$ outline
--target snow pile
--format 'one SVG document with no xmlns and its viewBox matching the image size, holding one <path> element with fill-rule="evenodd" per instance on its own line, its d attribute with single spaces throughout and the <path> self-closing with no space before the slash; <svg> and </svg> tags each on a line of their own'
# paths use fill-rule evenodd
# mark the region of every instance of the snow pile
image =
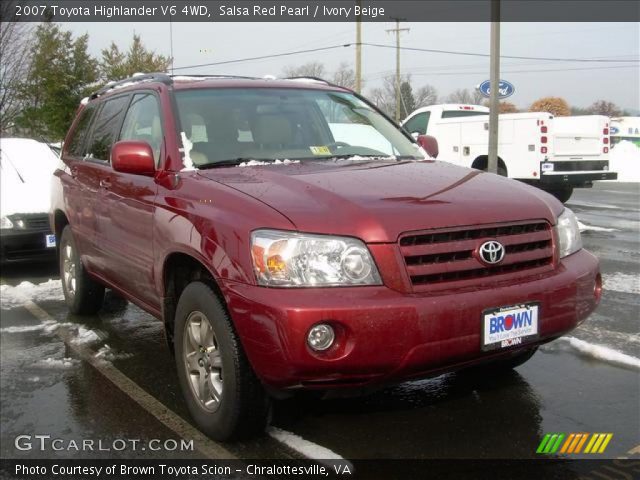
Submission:
<svg viewBox="0 0 640 480">
<path fill-rule="evenodd" d="M 106 337 L 106 334 L 89 329 L 79 325 L 75 338 L 71 339 L 71 343 L 77 345 L 87 344 L 96 342 L 101 340 L 102 337 Z"/>
<path fill-rule="evenodd" d="M 590 231 L 611 232 L 618 231 L 617 229 L 611 228 L 602 227 L 590 225 L 585 224 L 579 221 L 578 220 L 578 224 L 580 232 Z"/>
<path fill-rule="evenodd" d="M 238 165 L 238 167 L 256 166 L 269 165 L 284 165 L 297 164 L 301 162 L 298 160 L 291 160 L 287 159 L 281 160 L 277 159 L 273 161 L 267 161 L 251 160 L 247 162 L 243 162 Z"/>
<path fill-rule="evenodd" d="M 287 431 L 274 427 L 269 427 L 266 432 L 273 438 L 305 456 L 310 459 L 319 460 L 340 460 L 344 461 L 344 458 L 332 451 L 326 448 L 311 442 L 299 436 Z"/>
<path fill-rule="evenodd" d="M 70 368 L 80 363 L 80 360 L 71 358 L 67 358 L 57 359 L 49 357 L 43 360 L 36 362 L 35 365 L 37 367 L 44 368 L 65 369 Z"/>
<path fill-rule="evenodd" d="M 94 356 L 97 359 L 103 360 L 108 362 L 112 362 L 116 360 L 128 359 L 134 356 L 132 353 L 119 352 L 111 347 L 107 344 L 106 344 L 97 351 Z"/>
<path fill-rule="evenodd" d="M 626 367 L 634 368 L 640 370 L 640 359 L 630 355 L 625 354 L 605 346 L 593 344 L 573 337 L 560 337 L 557 341 L 567 345 L 581 354 L 587 356 L 610 363 Z"/>
<path fill-rule="evenodd" d="M 618 173 L 618 181 L 631 182 L 640 182 L 640 147 L 629 141 L 623 140 L 616 145 L 611 149 L 609 166 L 610 170 Z"/>
<path fill-rule="evenodd" d="M 608 274 L 606 272 L 603 276 L 603 288 L 607 291 L 613 291 L 625 293 L 640 294 L 640 277 L 637 275 L 618 272 Z"/>
<path fill-rule="evenodd" d="M 23 306 L 28 299 L 34 302 L 51 301 L 59 301 L 64 300 L 61 281 L 51 279 L 46 282 L 35 285 L 31 282 L 25 281 L 16 286 L 4 285 L 0 285 L 0 307 L 7 309 L 11 309 Z"/>
</svg>

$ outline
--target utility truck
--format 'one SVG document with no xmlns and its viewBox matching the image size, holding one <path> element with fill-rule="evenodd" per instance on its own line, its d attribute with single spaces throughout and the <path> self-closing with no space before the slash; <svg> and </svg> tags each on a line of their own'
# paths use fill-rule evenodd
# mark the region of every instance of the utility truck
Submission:
<svg viewBox="0 0 640 480">
<path fill-rule="evenodd" d="M 617 174 L 609 171 L 610 127 L 608 117 L 596 115 L 565 117 L 557 117 L 545 112 L 528 112 L 499 115 L 498 173 L 536 186 L 549 192 L 563 202 L 567 201 L 576 187 L 591 187 L 595 180 L 617 179 Z M 436 138 L 439 145 L 439 160 L 486 171 L 488 162 L 489 108 L 482 106 L 458 104 L 441 104 L 416 109 L 402 124 L 413 136 L 427 134 Z"/>
</svg>

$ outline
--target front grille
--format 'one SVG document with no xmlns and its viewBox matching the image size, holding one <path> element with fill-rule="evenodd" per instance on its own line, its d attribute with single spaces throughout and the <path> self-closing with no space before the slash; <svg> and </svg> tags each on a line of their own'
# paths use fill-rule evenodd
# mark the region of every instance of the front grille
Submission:
<svg viewBox="0 0 640 480">
<path fill-rule="evenodd" d="M 609 162 L 606 160 L 602 161 L 560 161 L 554 162 L 554 171 L 558 172 L 591 171 L 607 171 Z"/>
<path fill-rule="evenodd" d="M 546 221 L 480 226 L 405 234 L 400 239 L 399 244 L 413 288 L 419 290 L 450 287 L 454 282 L 464 282 L 470 285 L 490 282 L 498 278 L 512 278 L 532 274 L 550 269 L 553 263 L 553 244 L 551 227 Z M 487 240 L 498 240 L 505 248 L 505 257 L 498 265 L 486 265 L 479 260 L 477 252 L 480 246 Z"/>
<path fill-rule="evenodd" d="M 15 227 L 19 229 L 30 230 L 47 231 L 50 229 L 49 220 L 49 216 L 46 214 L 15 214 L 9 216 L 10 220 L 13 222 Z"/>
</svg>

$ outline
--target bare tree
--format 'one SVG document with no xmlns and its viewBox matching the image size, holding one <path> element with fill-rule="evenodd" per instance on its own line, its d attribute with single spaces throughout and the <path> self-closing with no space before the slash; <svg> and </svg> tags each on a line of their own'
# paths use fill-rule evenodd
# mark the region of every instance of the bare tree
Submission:
<svg viewBox="0 0 640 480">
<path fill-rule="evenodd" d="M 283 69 L 284 77 L 305 77 L 303 76 L 313 77 L 324 78 L 326 74 L 325 65 L 319 62 L 310 62 L 305 64 L 297 66 L 288 66 Z"/>
<path fill-rule="evenodd" d="M 1 22 L 0 28 L 0 132 L 12 131 L 16 118 L 20 113 L 20 89 L 30 65 L 30 57 L 28 53 L 32 35 L 31 23 Z"/>
<path fill-rule="evenodd" d="M 438 94 L 436 88 L 430 85 L 426 85 L 421 87 L 416 91 L 414 95 L 416 108 L 428 106 L 438 103 Z"/>
<path fill-rule="evenodd" d="M 480 105 L 484 99 L 483 95 L 478 91 L 474 89 L 473 90 L 465 89 L 457 89 L 449 95 L 446 99 L 446 103 L 468 104 L 475 105 Z"/>
<path fill-rule="evenodd" d="M 333 83 L 349 89 L 355 89 L 356 80 L 355 73 L 354 69 L 350 68 L 348 62 L 341 62 L 338 67 L 333 76 Z"/>
<path fill-rule="evenodd" d="M 604 100 L 598 100 L 591 105 L 588 109 L 588 114 L 600 115 L 604 115 L 610 117 L 614 117 L 622 115 L 622 111 L 617 105 L 612 102 Z"/>
</svg>

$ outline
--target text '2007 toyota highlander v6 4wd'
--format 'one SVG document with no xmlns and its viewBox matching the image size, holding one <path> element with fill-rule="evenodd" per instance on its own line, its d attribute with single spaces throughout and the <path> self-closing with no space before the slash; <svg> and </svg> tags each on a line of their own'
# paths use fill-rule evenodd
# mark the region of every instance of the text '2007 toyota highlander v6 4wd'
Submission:
<svg viewBox="0 0 640 480">
<path fill-rule="evenodd" d="M 64 169 L 55 173 L 51 219 L 58 241 L 65 300 L 73 313 L 91 313 L 99 309 L 107 286 L 163 321 L 175 355 L 179 379 L 189 410 L 200 428 L 216 439 L 238 438 L 263 429 L 268 416 L 269 398 L 302 389 L 327 390 L 395 382 L 483 364 L 493 369 L 514 367 L 529 359 L 537 347 L 577 327 L 594 309 L 600 300 L 601 284 L 597 259 L 583 249 L 574 213 L 542 191 L 496 175 L 430 160 L 421 145 L 429 146 L 426 138 L 415 140 L 364 99 L 346 89 L 319 81 L 297 79 L 275 80 L 220 77 L 176 77 L 153 73 L 110 85 L 83 102 L 63 146 Z"/>
</svg>

